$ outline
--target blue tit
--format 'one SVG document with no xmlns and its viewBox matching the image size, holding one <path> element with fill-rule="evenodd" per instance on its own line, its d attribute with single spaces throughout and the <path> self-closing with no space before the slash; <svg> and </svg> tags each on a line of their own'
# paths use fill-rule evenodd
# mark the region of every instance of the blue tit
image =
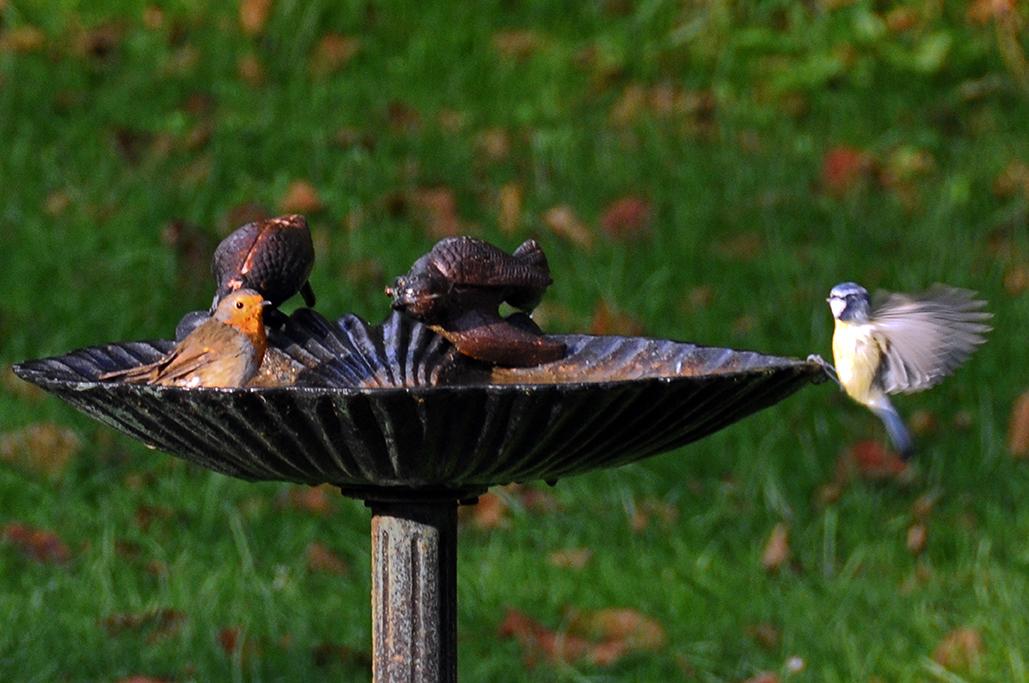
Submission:
<svg viewBox="0 0 1029 683">
<path fill-rule="evenodd" d="M 849 282 L 834 286 L 827 300 L 835 320 L 833 339 L 833 355 L 838 382 L 848 396 L 867 407 L 881 419 L 897 451 L 906 459 L 912 455 L 915 446 L 904 423 L 888 398 L 889 394 L 921 391 L 935 385 L 961 365 L 985 339 L 985 333 L 992 329 L 985 323 L 993 316 L 984 310 L 986 302 L 975 298 L 975 292 L 938 285 L 919 295 L 887 294 L 872 305 L 868 292 L 862 286 Z"/>
</svg>

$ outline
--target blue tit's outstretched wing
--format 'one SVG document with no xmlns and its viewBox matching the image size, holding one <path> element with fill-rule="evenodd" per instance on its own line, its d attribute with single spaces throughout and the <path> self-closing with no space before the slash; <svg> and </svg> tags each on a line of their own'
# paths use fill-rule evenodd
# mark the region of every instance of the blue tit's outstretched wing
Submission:
<svg viewBox="0 0 1029 683">
<path fill-rule="evenodd" d="M 986 322 L 993 316 L 984 310 L 986 302 L 975 298 L 975 292 L 936 284 L 925 293 L 918 295 L 893 294 L 886 297 L 873 308 L 870 322 L 885 356 L 876 381 L 886 393 L 906 393 L 927 389 L 955 370 L 985 339 L 985 335 L 991 328 Z"/>
</svg>

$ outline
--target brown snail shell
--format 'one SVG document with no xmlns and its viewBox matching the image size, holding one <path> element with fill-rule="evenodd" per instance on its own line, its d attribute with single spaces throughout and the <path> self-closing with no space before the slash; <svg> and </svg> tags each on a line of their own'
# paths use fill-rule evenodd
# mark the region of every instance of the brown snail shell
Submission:
<svg viewBox="0 0 1029 683">
<path fill-rule="evenodd" d="M 398 278 L 385 292 L 393 298 L 392 307 L 424 322 L 454 345 L 461 354 L 484 362 L 509 366 L 531 366 L 559 359 L 564 355 L 564 344 L 546 338 L 527 315 L 540 301 L 546 289 L 552 282 L 545 254 L 535 240 L 528 240 L 510 254 L 485 241 L 470 237 L 454 237 L 441 240 L 426 254 L 416 261 L 407 275 Z M 504 302 L 525 312 L 505 319 L 498 314 L 498 306 Z"/>
<path fill-rule="evenodd" d="M 241 288 L 255 289 L 276 307 L 300 291 L 307 306 L 314 306 L 315 298 L 308 281 L 314 262 L 314 250 L 311 236 L 305 217 L 293 214 L 248 223 L 234 231 L 219 244 L 214 254 L 212 268 L 217 285 L 214 305 L 227 294 Z"/>
<path fill-rule="evenodd" d="M 453 237 L 441 240 L 426 254 L 416 261 L 407 275 L 398 278 L 386 292 L 394 298 L 393 308 L 403 310 L 423 321 L 432 322 L 448 315 L 458 314 L 471 307 L 497 307 L 502 301 L 528 313 L 533 310 L 552 281 L 545 253 L 535 240 L 527 240 L 510 254 L 485 241 L 470 237 Z"/>
</svg>

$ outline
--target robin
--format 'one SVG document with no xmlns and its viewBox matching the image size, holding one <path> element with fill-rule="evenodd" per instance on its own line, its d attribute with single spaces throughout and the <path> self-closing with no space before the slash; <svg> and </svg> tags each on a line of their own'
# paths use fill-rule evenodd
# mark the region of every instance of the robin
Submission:
<svg viewBox="0 0 1029 683">
<path fill-rule="evenodd" d="M 874 307 L 866 289 L 849 281 L 835 286 L 827 299 L 835 321 L 833 348 L 835 378 L 848 396 L 872 410 L 882 421 L 894 445 L 903 458 L 908 458 L 914 451 L 913 439 L 887 395 L 920 391 L 935 385 L 961 365 L 985 339 L 991 315 L 984 310 L 986 302 L 975 298 L 975 292 L 939 285 L 920 295 L 891 294 Z"/>
<path fill-rule="evenodd" d="M 149 383 L 169 386 L 230 388 L 243 386 L 258 372 L 265 353 L 267 342 L 262 313 L 269 302 L 253 289 L 240 289 L 222 298 L 212 317 L 201 323 L 160 360 L 146 365 L 102 374 L 100 380 L 120 379 L 130 383 Z"/>
</svg>

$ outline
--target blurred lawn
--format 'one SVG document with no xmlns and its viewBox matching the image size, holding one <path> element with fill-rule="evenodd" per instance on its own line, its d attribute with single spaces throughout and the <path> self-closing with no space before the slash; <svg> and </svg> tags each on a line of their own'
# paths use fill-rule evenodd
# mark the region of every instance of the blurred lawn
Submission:
<svg viewBox="0 0 1029 683">
<path fill-rule="evenodd" d="M 447 222 L 509 248 L 531 235 L 542 240 L 556 278 L 540 317 L 551 331 L 638 328 L 650 335 L 792 355 L 829 354 L 831 320 L 823 299 L 833 283 L 852 279 L 873 287 L 915 291 L 937 281 L 978 289 L 996 316 L 992 339 L 957 376 L 932 392 L 898 400 L 903 415 L 919 414 L 921 457 L 905 479 L 852 481 L 830 496 L 839 454 L 857 440 L 883 438 L 879 422 L 823 385 L 700 443 L 623 469 L 565 480 L 549 491 L 560 512 L 540 511 L 509 491 L 506 525 L 489 531 L 466 522 L 460 548 L 460 666 L 463 681 L 744 680 L 766 671 L 795 681 L 1029 681 L 1029 471 L 1004 445 L 1012 403 L 1026 388 L 1029 255 L 1029 71 L 1024 60 L 1027 9 L 991 16 L 1004 2 L 607 2 L 342 3 L 272 0 L 216 9 L 188 1 L 158 4 L 0 1 L 0 365 L 119 339 L 168 337 L 180 314 L 210 301 L 208 258 L 217 240 L 255 211 L 305 209 L 319 248 L 313 280 L 322 313 L 381 318 L 388 308 L 381 286 L 429 248 Z M 112 680 L 138 674 L 173 680 L 361 680 L 369 645 L 368 512 L 358 503 L 330 496 L 327 515 L 297 502 L 300 487 L 236 482 L 149 451 L 20 384 L 5 371 L 0 390 L 0 522 L 55 532 L 69 548 L 69 562 L 36 562 L 11 541 L 0 543 L 0 678 L 13 681 Z M 663 626 L 668 644 L 603 665 L 541 661 L 526 669 L 520 644 L 497 633 L 509 607 L 563 632 L 574 610 L 635 608 Z M 615 240 L 599 228 L 611 203 L 629 195 L 650 204 L 650 231 Z M 69 428 L 80 442 L 68 464 L 52 463 L 52 448 L 19 446 L 19 430 L 43 422 Z M 543 215 L 560 204 L 570 207 L 593 236 L 590 248 L 548 230 Z M 762 569 L 762 547 L 780 521 L 790 529 L 791 559 L 775 574 Z M 583 569 L 560 568 L 547 560 L 556 550 L 591 549 Z M 315 543 L 350 565 L 345 577 L 308 558 Z M 907 550 L 908 528 L 920 520 L 929 534 L 921 556 Z M 287 198 L 296 181 L 309 182 L 317 197 Z M 946 638 L 960 627 L 979 635 L 956 646 Z"/>
</svg>

